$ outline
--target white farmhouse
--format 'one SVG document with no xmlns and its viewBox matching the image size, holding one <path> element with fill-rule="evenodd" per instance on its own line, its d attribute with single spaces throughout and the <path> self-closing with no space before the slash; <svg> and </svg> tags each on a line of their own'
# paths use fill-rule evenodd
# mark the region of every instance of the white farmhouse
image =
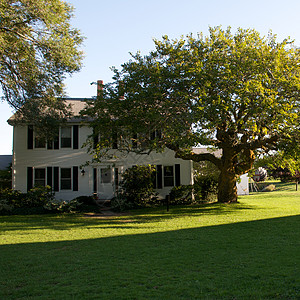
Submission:
<svg viewBox="0 0 300 300">
<path fill-rule="evenodd" d="M 160 153 L 153 152 L 148 155 L 139 155 L 132 153 L 127 155 L 123 155 L 116 149 L 110 150 L 116 158 L 112 159 L 108 159 L 103 162 L 90 164 L 89 166 L 82 167 L 87 161 L 91 161 L 91 155 L 87 153 L 87 149 L 83 145 L 86 141 L 87 137 L 92 133 L 92 129 L 87 124 L 85 125 L 76 117 L 86 104 L 85 99 L 70 98 L 65 100 L 67 105 L 71 105 L 74 118 L 70 119 L 65 126 L 60 128 L 58 138 L 54 141 L 41 141 L 35 135 L 34 128 L 30 125 L 19 125 L 14 122 L 14 115 L 7 121 L 14 127 L 13 134 L 13 161 L 12 166 L 13 172 L 12 185 L 13 189 L 26 192 L 36 185 L 50 185 L 55 193 L 57 199 L 69 200 L 79 196 L 97 195 L 99 199 L 109 199 L 113 198 L 118 187 L 122 172 L 126 169 L 134 165 L 149 164 L 156 166 L 156 188 L 159 196 L 164 197 L 168 194 L 173 186 L 193 184 L 193 166 L 191 161 L 187 161 L 180 159 L 174 157 L 174 152 L 170 150 Z"/>
</svg>

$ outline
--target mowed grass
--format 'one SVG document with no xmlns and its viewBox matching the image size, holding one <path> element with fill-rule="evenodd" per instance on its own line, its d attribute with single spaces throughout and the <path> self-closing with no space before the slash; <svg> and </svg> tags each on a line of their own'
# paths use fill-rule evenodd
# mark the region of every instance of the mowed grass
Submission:
<svg viewBox="0 0 300 300">
<path fill-rule="evenodd" d="M 86 217 L 82 215 L 0 216 L 0 299 L 300 299 L 300 191 L 296 192 L 293 185 L 277 184 L 277 191 L 268 193 L 254 193 L 248 196 L 240 197 L 237 204 L 214 204 L 199 206 L 171 207 L 169 212 L 162 208 L 138 210 L 124 216 L 106 218 Z"/>
</svg>

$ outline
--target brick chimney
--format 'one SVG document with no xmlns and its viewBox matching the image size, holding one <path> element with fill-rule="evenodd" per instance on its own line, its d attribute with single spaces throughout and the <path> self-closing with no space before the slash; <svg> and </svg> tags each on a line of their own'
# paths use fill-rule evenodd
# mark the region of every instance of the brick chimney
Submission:
<svg viewBox="0 0 300 300">
<path fill-rule="evenodd" d="M 97 96 L 100 96 L 101 92 L 102 94 L 103 88 L 103 80 L 97 80 Z"/>
</svg>

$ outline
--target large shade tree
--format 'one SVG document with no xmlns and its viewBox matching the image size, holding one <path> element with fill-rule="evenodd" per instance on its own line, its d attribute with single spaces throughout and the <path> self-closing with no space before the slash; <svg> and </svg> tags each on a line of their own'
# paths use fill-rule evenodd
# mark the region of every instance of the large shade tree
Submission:
<svg viewBox="0 0 300 300">
<path fill-rule="evenodd" d="M 0 84 L 2 91 L 2 100 L 7 101 L 14 109 L 22 111 L 22 119 L 36 125 L 47 124 L 52 125 L 69 114 L 60 98 L 64 96 L 64 88 L 63 84 L 66 74 L 71 74 L 79 70 L 81 66 L 82 52 L 79 48 L 83 40 L 78 30 L 73 28 L 70 23 L 73 11 L 73 7 L 64 1 L 60 0 L 0 0 Z"/>
<path fill-rule="evenodd" d="M 266 37 L 251 29 L 238 29 L 234 34 L 229 27 L 225 31 L 220 27 L 210 28 L 208 37 L 201 34 L 196 38 L 191 35 L 177 40 L 171 40 L 166 36 L 160 41 L 155 39 L 155 49 L 144 57 L 139 53 L 133 55 L 131 60 L 123 64 L 121 70 L 115 69 L 114 82 L 103 86 L 102 93 L 86 113 L 94 118 L 92 125 L 97 135 L 100 131 L 101 139 L 94 151 L 99 153 L 108 146 L 112 139 L 118 138 L 120 150 L 140 152 L 146 152 L 168 148 L 175 151 L 175 156 L 186 160 L 201 161 L 210 161 L 220 170 L 218 198 L 218 202 L 237 202 L 236 179 L 252 168 L 256 151 L 267 151 L 276 149 L 279 143 L 288 138 L 298 128 L 298 121 L 300 82 L 300 60 L 299 51 L 289 39 L 277 43 L 276 36 L 271 33 Z M 213 152 L 196 154 L 191 151 L 192 146 L 204 145 L 212 149 L 222 149 L 222 156 L 216 156 Z"/>
</svg>

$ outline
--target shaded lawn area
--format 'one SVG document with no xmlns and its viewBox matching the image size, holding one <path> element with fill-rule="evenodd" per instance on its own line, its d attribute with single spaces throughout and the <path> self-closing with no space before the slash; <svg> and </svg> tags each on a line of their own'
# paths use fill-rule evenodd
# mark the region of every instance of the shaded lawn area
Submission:
<svg viewBox="0 0 300 300">
<path fill-rule="evenodd" d="M 299 299 L 300 291 L 300 192 L 294 192 L 292 187 L 283 189 L 270 193 L 257 193 L 239 198 L 240 203 L 232 205 L 220 204 L 207 205 L 196 207 L 184 207 L 172 208 L 168 213 L 162 208 L 133 211 L 130 215 L 106 219 L 98 218 L 87 218 L 81 215 L 5 216 L 0 217 L 0 295 L 0 299 Z"/>
</svg>

